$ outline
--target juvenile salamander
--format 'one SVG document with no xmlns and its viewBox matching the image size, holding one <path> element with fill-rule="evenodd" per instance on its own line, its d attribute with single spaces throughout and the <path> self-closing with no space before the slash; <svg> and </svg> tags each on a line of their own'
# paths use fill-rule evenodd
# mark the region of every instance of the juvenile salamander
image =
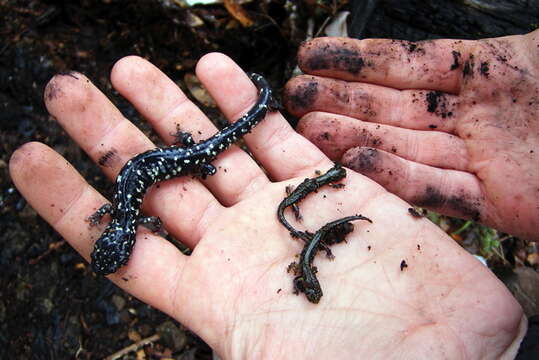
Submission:
<svg viewBox="0 0 539 360">
<path fill-rule="evenodd" d="M 339 219 L 329 223 L 320 228 L 307 243 L 301 252 L 299 265 L 293 262 L 291 267 L 298 273 L 294 280 L 294 288 L 296 293 L 303 292 L 308 300 L 313 303 L 318 303 L 323 294 L 320 284 L 316 276 L 317 269 L 312 264 L 317 253 L 320 248 L 321 242 L 325 240 L 329 243 L 337 243 L 343 241 L 346 235 L 353 231 L 353 226 L 349 221 L 360 220 L 365 220 L 371 222 L 371 220 L 361 215 L 356 215 Z"/>
<path fill-rule="evenodd" d="M 307 178 L 293 190 L 287 187 L 287 195 L 279 205 L 277 211 L 278 220 L 285 226 L 292 236 L 300 238 L 306 243 L 301 253 L 299 264 L 294 262 L 289 265 L 288 272 L 292 271 L 296 276 L 294 279 L 294 291 L 297 295 L 300 292 L 304 292 L 308 300 L 313 303 L 318 303 L 323 295 L 321 287 L 316 276 L 317 269 L 312 264 L 317 252 L 321 249 L 325 251 L 328 258 L 333 260 L 333 256 L 329 246 L 344 241 L 347 234 L 353 231 L 353 225 L 349 221 L 360 220 L 365 220 L 372 223 L 370 219 L 361 215 L 350 216 L 333 221 L 326 224 L 313 234 L 308 231 L 298 231 L 287 221 L 284 215 L 284 210 L 288 207 L 292 207 L 298 220 L 301 220 L 297 203 L 306 197 L 310 193 L 314 192 L 322 186 L 328 184 L 336 188 L 343 188 L 343 184 L 331 184 L 346 177 L 346 171 L 340 164 L 336 164 L 325 173 L 314 178 Z"/>
<path fill-rule="evenodd" d="M 246 134 L 264 118 L 267 112 L 275 110 L 279 107 L 266 80 L 258 74 L 249 74 L 250 78 L 259 90 L 259 97 L 256 103 L 248 112 L 235 122 L 227 126 L 213 136 L 196 144 L 190 134 L 185 132 L 178 132 L 176 136 L 178 141 L 183 146 L 172 146 L 165 148 L 159 148 L 141 153 L 127 162 L 120 172 L 116 180 L 113 204 L 106 204 L 90 217 L 90 221 L 95 224 L 107 213 L 111 214 L 112 219 L 102 235 L 96 242 L 91 256 L 93 271 L 99 275 L 105 275 L 116 272 L 119 268 L 127 263 L 135 242 L 136 228 L 140 223 L 156 222 L 157 218 L 145 217 L 141 214 L 141 207 L 144 195 L 149 187 L 158 182 L 176 177 L 188 175 L 199 175 L 203 178 L 216 173 L 216 169 L 211 163 L 218 155 Z"/>
</svg>

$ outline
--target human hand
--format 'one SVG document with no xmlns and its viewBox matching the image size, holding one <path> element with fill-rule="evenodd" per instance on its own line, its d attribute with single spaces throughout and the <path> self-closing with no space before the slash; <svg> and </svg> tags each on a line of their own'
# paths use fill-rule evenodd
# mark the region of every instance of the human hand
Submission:
<svg viewBox="0 0 539 360">
<path fill-rule="evenodd" d="M 531 239 L 539 237 L 539 80 L 539 30 L 526 35 L 476 41 L 438 40 L 413 43 L 402 41 L 379 39 L 358 40 L 339 38 L 318 38 L 303 44 L 298 55 L 298 62 L 303 71 L 313 76 L 299 76 L 288 82 L 285 93 L 285 103 L 290 112 L 302 117 L 296 130 L 312 141 L 330 157 L 374 180 L 407 201 L 447 215 L 477 220 L 484 224 L 512 234 Z"/>
<path fill-rule="evenodd" d="M 289 213 L 288 218 L 297 228 L 313 230 L 330 221 L 350 215 L 363 214 L 374 222 L 355 222 L 355 229 L 347 238 L 347 243 L 333 246 L 334 262 L 320 256 L 314 261 L 325 294 L 318 305 L 311 304 L 302 296 L 293 295 L 292 276 L 285 271 L 304 245 L 293 239 L 277 220 L 276 209 L 285 194 L 285 188 L 333 165 L 314 145 L 293 131 L 281 114 L 272 113 L 244 139 L 264 171 L 247 154 L 236 147 L 229 149 L 214 162 L 218 174 L 203 180 L 186 177 L 169 180 L 150 190 L 144 201 L 144 212 L 160 217 L 169 233 L 193 249 L 191 256 L 185 256 L 166 240 L 139 226 L 136 244 L 128 264 L 108 278 L 131 294 L 172 316 L 198 334 L 224 358 L 342 358 L 441 357 L 508 357 L 514 354 L 526 328 L 526 320 L 517 302 L 491 272 L 426 219 L 417 219 L 408 214 L 406 203 L 363 176 L 349 170 L 344 189 L 323 188 L 300 203 L 304 222 L 298 224 Z M 104 228 L 90 228 L 86 219 L 106 200 L 90 186 L 65 159 L 43 144 L 29 143 L 17 150 L 10 160 L 10 170 L 13 181 L 32 206 L 76 249 L 88 260 L 94 242 Z M 149 139 L 120 113 L 104 95 L 80 73 L 54 76 L 45 90 L 45 102 L 50 112 L 96 163 L 108 153 L 104 173 L 113 179 L 125 162 L 136 154 L 154 147 Z M 126 57 L 114 66 L 111 77 L 113 86 L 136 107 L 166 142 L 171 142 L 178 123 L 198 140 L 216 132 L 210 122 L 173 82 L 147 61 L 137 57 Z M 228 58 L 217 53 L 202 57 L 196 72 L 228 119 L 236 119 L 254 103 L 257 92 L 241 69 Z M 403 259 L 408 268 L 399 268 Z"/>
</svg>

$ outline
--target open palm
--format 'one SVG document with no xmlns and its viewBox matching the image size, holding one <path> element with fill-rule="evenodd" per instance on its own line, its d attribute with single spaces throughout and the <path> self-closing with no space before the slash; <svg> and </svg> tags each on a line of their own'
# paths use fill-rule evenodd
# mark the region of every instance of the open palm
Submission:
<svg viewBox="0 0 539 360">
<path fill-rule="evenodd" d="M 287 105 L 291 112 L 302 117 L 297 130 L 319 146 L 330 158 L 337 160 L 378 182 L 390 191 L 415 204 L 449 215 L 476 220 L 494 228 L 529 239 L 539 237 L 539 81 L 539 31 L 525 35 L 475 41 L 439 40 L 414 43 L 384 39 L 357 40 L 340 38 L 319 38 L 303 44 L 297 60 L 306 73 L 319 76 L 301 76 L 292 80 L 287 87 Z"/>
<path fill-rule="evenodd" d="M 167 313 L 193 330 L 225 358 L 375 358 L 410 357 L 492 358 L 514 355 L 526 327 L 526 321 L 518 304 L 505 288 L 487 269 L 427 220 L 414 218 L 407 211 L 408 205 L 366 177 L 349 171 L 343 189 L 324 188 L 301 203 L 303 221 L 294 226 L 314 230 L 331 220 L 359 213 L 369 217 L 374 223 L 357 222 L 346 243 L 333 246 L 335 262 L 320 256 L 315 260 L 324 295 L 319 305 L 310 304 L 303 296 L 293 296 L 292 276 L 285 271 L 304 245 L 293 239 L 277 220 L 276 209 L 285 194 L 285 188 L 332 166 L 332 162 L 307 140 L 294 132 L 280 114 L 272 113 L 245 140 L 258 163 L 237 147 L 229 149 L 214 162 L 218 173 L 204 181 L 187 177 L 166 181 L 149 191 L 144 203 L 144 212 L 160 217 L 169 232 L 193 249 L 192 256 L 185 256 L 166 240 L 139 227 L 137 242 L 128 265 L 109 278 L 130 293 Z M 87 259 L 101 229 L 89 228 L 86 218 L 106 201 L 57 153 L 40 143 L 28 143 L 13 154 L 10 164 L 12 178 L 32 206 Z M 153 147 L 152 143 L 110 103 L 106 97 L 80 73 L 55 76 L 46 88 L 45 99 L 49 111 L 94 161 L 104 163 L 103 171 L 112 179 L 130 157 Z M 166 142 L 170 142 L 177 125 L 193 134 L 196 140 L 207 137 L 216 131 L 211 123 L 174 83 L 147 61 L 137 57 L 127 57 L 117 62 L 112 72 L 112 83 L 116 89 L 136 106 Z M 228 119 L 236 119 L 254 103 L 257 91 L 241 70 L 228 57 L 211 53 L 200 60 L 196 71 Z"/>
</svg>

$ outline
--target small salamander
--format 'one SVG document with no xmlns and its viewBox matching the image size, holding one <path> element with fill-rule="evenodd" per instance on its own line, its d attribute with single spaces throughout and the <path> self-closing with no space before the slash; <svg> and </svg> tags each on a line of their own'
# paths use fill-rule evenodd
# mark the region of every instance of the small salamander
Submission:
<svg viewBox="0 0 539 360">
<path fill-rule="evenodd" d="M 296 293 L 303 292 L 308 300 L 313 303 L 318 303 L 323 294 L 320 284 L 316 276 L 317 269 L 312 264 L 317 253 L 320 248 L 321 242 L 326 241 L 333 244 L 344 241 L 346 235 L 353 231 L 353 225 L 349 221 L 360 220 L 373 221 L 361 215 L 356 215 L 339 219 L 326 224 L 317 231 L 306 244 L 300 256 L 300 260 L 299 265 L 295 263 L 291 263 L 291 268 L 295 268 L 299 274 L 294 279 L 294 288 Z"/>
<path fill-rule="evenodd" d="M 90 222 L 96 225 L 107 212 L 111 214 L 112 219 L 102 235 L 96 242 L 91 256 L 93 271 L 99 275 L 106 275 L 116 272 L 119 268 L 127 263 L 134 245 L 137 225 L 144 223 L 152 222 L 159 225 L 158 219 L 153 217 L 144 217 L 141 213 L 141 207 L 144 195 L 149 187 L 158 182 L 185 175 L 197 175 L 203 178 L 216 173 L 216 169 L 211 163 L 217 156 L 240 138 L 251 131 L 265 116 L 268 111 L 274 111 L 279 107 L 266 80 L 258 74 L 247 74 L 259 90 L 259 98 L 253 107 L 237 121 L 227 126 L 213 136 L 196 144 L 190 134 L 178 131 L 176 135 L 178 145 L 147 151 L 136 156 L 127 162 L 118 175 L 116 180 L 113 204 L 106 204 L 90 217 Z"/>
<path fill-rule="evenodd" d="M 294 209 L 297 219 L 300 219 L 297 203 L 303 199 L 309 194 L 316 191 L 321 187 L 327 184 L 333 183 L 340 180 L 346 176 L 346 171 L 340 164 L 336 164 L 325 173 L 314 178 L 307 178 L 285 197 L 278 207 L 277 214 L 279 220 L 290 232 L 293 237 L 297 237 L 304 238 L 305 233 L 297 230 L 289 224 L 284 215 L 284 210 L 291 205 Z M 287 192 L 290 190 L 287 187 Z"/>
</svg>

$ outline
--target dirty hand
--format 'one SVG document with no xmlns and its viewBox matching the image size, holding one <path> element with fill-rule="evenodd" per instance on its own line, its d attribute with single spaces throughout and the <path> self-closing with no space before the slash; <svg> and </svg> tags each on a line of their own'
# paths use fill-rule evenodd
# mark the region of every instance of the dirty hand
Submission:
<svg viewBox="0 0 539 360">
<path fill-rule="evenodd" d="M 447 215 L 476 220 L 484 224 L 524 238 L 537 238 L 539 234 L 539 55 L 539 30 L 526 35 L 474 41 L 452 40 L 437 40 L 414 43 L 383 39 L 360 40 L 337 38 L 320 38 L 304 43 L 299 51 L 298 62 L 305 75 L 294 78 L 286 85 L 285 103 L 290 112 L 301 117 L 297 130 L 317 145 L 329 157 L 369 177 L 407 201 Z"/>
<path fill-rule="evenodd" d="M 297 228 L 315 230 L 329 221 L 355 214 L 367 216 L 374 222 L 358 221 L 346 244 L 333 245 L 334 262 L 319 254 L 315 261 L 324 295 L 317 306 L 293 294 L 292 275 L 285 270 L 304 246 L 299 240 L 294 240 L 277 220 L 276 211 L 287 187 L 332 167 L 332 162 L 310 142 L 296 133 L 279 113 L 272 113 L 244 138 L 257 162 L 236 146 L 228 150 L 213 163 L 219 171 L 204 181 L 187 177 L 169 180 L 150 190 L 144 200 L 144 212 L 160 217 L 169 233 L 194 250 L 188 257 L 166 240 L 139 226 L 136 244 L 128 264 L 110 277 L 116 284 L 142 300 L 163 311 L 193 330 L 224 358 L 379 358 L 405 357 L 413 358 L 460 357 L 512 357 L 526 328 L 526 320 L 519 305 L 495 275 L 427 220 L 414 218 L 407 212 L 408 205 L 369 179 L 349 170 L 344 189 L 324 187 L 301 202 L 302 223 L 296 223 L 289 212 L 287 217 Z M 29 202 L 86 260 L 103 228 L 90 228 L 86 219 L 107 200 L 92 188 L 64 158 L 42 143 L 28 143 L 15 152 L 9 164 L 13 181 Z M 48 110 L 112 180 L 124 163 L 136 154 L 155 147 L 83 74 L 72 73 L 55 76 L 46 87 L 45 100 Z M 136 56 L 121 59 L 112 70 L 112 85 L 135 106 L 167 143 L 172 142 L 177 123 L 199 140 L 215 133 L 213 125 L 173 82 L 151 64 Z M 211 54 L 201 58 L 196 72 L 229 120 L 236 119 L 254 104 L 258 92 L 242 70 L 223 54 Z M 403 259 L 409 267 L 401 267 Z"/>
</svg>

